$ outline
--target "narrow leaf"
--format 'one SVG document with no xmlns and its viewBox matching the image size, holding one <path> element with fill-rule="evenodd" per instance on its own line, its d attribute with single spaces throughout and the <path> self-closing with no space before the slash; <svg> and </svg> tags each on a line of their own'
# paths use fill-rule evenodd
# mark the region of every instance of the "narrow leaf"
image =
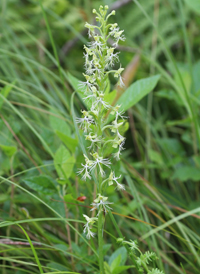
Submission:
<svg viewBox="0 0 200 274">
<path fill-rule="evenodd" d="M 122 105 L 122 110 L 125 111 L 129 109 L 129 108 L 133 106 L 138 102 L 145 96 L 153 90 L 157 84 L 160 77 L 160 75 L 156 75 L 151 77 L 139 80 L 132 84 L 122 95 L 117 102 L 118 105 Z"/>
</svg>

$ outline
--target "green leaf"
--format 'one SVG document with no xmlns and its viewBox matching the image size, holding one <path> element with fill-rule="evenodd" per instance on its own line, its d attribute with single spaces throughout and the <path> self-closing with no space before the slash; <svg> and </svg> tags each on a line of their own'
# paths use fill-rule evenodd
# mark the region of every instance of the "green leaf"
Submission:
<svg viewBox="0 0 200 274">
<path fill-rule="evenodd" d="M 192 82 L 192 80 L 190 72 L 185 69 L 181 67 L 180 66 L 179 70 L 180 76 L 181 74 L 181 80 L 179 74 L 175 72 L 174 79 L 176 83 L 178 87 L 179 85 L 179 88 L 183 90 L 182 82 L 182 80 L 185 86 L 186 90 L 190 91 Z"/>
<path fill-rule="evenodd" d="M 110 267 L 113 274 L 113 270 L 119 266 L 121 261 L 121 254 L 119 254 L 112 262 L 112 265 L 111 263 Z"/>
<path fill-rule="evenodd" d="M 70 153 L 67 148 L 64 147 L 66 146 L 61 145 L 58 149 L 55 154 L 54 160 L 56 164 L 60 164 L 60 165 L 65 163 L 70 157 L 71 156 Z"/>
<path fill-rule="evenodd" d="M 108 251 L 111 247 L 113 245 L 109 244 L 105 244 L 103 247 L 103 251 L 104 257 Z"/>
<path fill-rule="evenodd" d="M 55 194 L 53 193 L 57 192 L 56 185 L 57 185 L 56 181 L 51 178 L 51 177 L 43 175 L 38 176 L 32 177 L 24 180 L 27 186 L 36 191 L 42 194 L 50 195 L 51 194 Z"/>
<path fill-rule="evenodd" d="M 160 79 L 160 75 L 156 75 L 151 77 L 139 80 L 134 83 L 129 87 L 126 90 L 121 96 L 117 102 L 116 105 L 121 105 L 120 110 L 121 111 L 126 111 L 137 103 L 145 96 L 153 90 L 157 84 L 158 80 Z M 114 119 L 114 115 L 109 115 L 107 122 L 108 123 Z"/>
<path fill-rule="evenodd" d="M 110 267 L 107 262 L 104 261 L 104 270 L 105 274 L 112 274 Z"/>
<path fill-rule="evenodd" d="M 73 169 L 75 161 L 74 155 L 73 157 L 68 150 L 65 146 L 61 145 L 58 149 L 55 154 L 54 161 L 55 167 L 59 177 L 62 178 L 68 178 L 71 176 Z"/>
<path fill-rule="evenodd" d="M 185 153 L 183 148 L 181 142 L 178 141 L 180 140 L 173 138 L 165 138 L 159 139 L 161 138 L 157 139 L 156 140 L 159 145 L 160 145 L 163 150 L 163 151 L 167 151 L 168 153 L 172 153 L 171 154 L 176 156 L 177 155 L 184 155 Z"/>
<path fill-rule="evenodd" d="M 200 61 L 196 62 L 198 63 L 195 63 L 192 70 L 193 72 L 192 71 L 193 76 L 193 80 L 194 92 L 196 93 L 195 95 L 199 93 L 200 89 L 200 80 L 199 82 L 200 76 Z"/>
<path fill-rule="evenodd" d="M 115 90 L 113 90 L 113 91 L 109 93 L 104 96 L 104 100 L 110 104 L 112 104 L 112 103 L 114 100 L 116 96 L 117 91 Z"/>
<path fill-rule="evenodd" d="M 71 133 L 70 128 L 67 123 L 63 120 L 59 118 L 54 116 L 50 116 L 50 124 L 54 131 L 62 132 L 62 133 L 66 135 L 70 135 Z"/>
<path fill-rule="evenodd" d="M 67 202 L 74 202 L 76 199 L 73 198 L 71 193 L 69 194 L 64 195 L 64 201 Z"/>
<path fill-rule="evenodd" d="M 120 265 L 126 264 L 125 263 L 127 259 L 127 251 L 125 247 L 121 247 L 119 248 L 111 255 L 109 259 L 108 264 L 111 266 L 112 263 L 115 259 L 116 258 L 120 255 L 121 255 L 121 260 Z"/>
<path fill-rule="evenodd" d="M 161 90 L 155 93 L 157 94 L 154 94 L 158 97 L 165 98 L 169 100 L 173 100 L 174 101 L 180 106 L 184 106 L 184 104 L 182 100 L 180 100 L 180 98 L 178 94 L 173 90 L 169 90 L 165 89 L 163 90 Z"/>
<path fill-rule="evenodd" d="M 118 274 L 123 272 L 124 274 L 123 270 L 124 271 L 128 269 L 133 268 L 133 266 L 118 266 L 117 269 L 116 267 L 112 273 L 113 274 Z"/>
<path fill-rule="evenodd" d="M 121 108 L 121 110 L 125 111 L 132 107 L 133 106 L 138 102 L 145 96 L 153 90 L 157 84 L 159 79 L 160 79 L 160 75 L 156 75 L 151 77 L 139 80 L 134 83 L 129 87 L 126 90 L 122 95 L 117 102 L 118 105 L 122 105 Z"/>
<path fill-rule="evenodd" d="M 148 154 L 151 161 L 161 165 L 162 163 L 163 165 L 163 162 L 161 154 L 156 151 L 155 151 L 151 149 L 149 149 Z"/>
<path fill-rule="evenodd" d="M 90 109 L 92 104 L 90 100 L 85 100 L 85 101 L 82 99 L 86 97 L 85 93 L 86 89 L 85 88 L 80 86 L 81 82 L 81 81 L 76 78 L 68 72 L 67 74 L 68 78 L 69 81 L 71 85 L 77 93 L 82 100 L 82 101 L 87 108 Z"/>
<path fill-rule="evenodd" d="M 2 203 L 9 200 L 10 196 L 6 194 L 0 194 L 0 203 Z"/>
<path fill-rule="evenodd" d="M 48 263 L 47 266 L 48 267 L 53 270 L 58 271 L 69 271 L 69 269 L 62 265 L 56 262 L 50 262 L 52 263 Z"/>
<path fill-rule="evenodd" d="M 195 181 L 199 181 L 200 179 L 200 170 L 198 168 L 191 166 L 183 166 L 179 168 L 177 168 L 172 177 L 172 179 L 178 179 L 183 182 L 189 180 Z"/>
<path fill-rule="evenodd" d="M 78 144 L 78 140 L 70 137 L 65 134 L 62 132 L 56 130 L 56 133 L 57 135 L 60 139 L 72 153 L 74 153 L 76 148 Z"/>
<path fill-rule="evenodd" d="M 9 85 L 5 86 L 1 91 L 0 94 L 1 92 L 1 96 L 2 95 L 6 98 L 7 98 L 12 88 L 12 86 L 15 82 L 13 82 L 12 85 Z M 0 108 L 1 110 L 4 101 L 3 98 L 0 98 Z"/>
<path fill-rule="evenodd" d="M 56 180 L 60 185 L 65 185 L 70 183 L 70 181 L 68 179 L 60 178 Z"/>
<path fill-rule="evenodd" d="M 11 157 L 16 153 L 17 149 L 15 146 L 11 146 L 1 145 L 0 143 L 0 147 L 5 154 L 9 157 Z"/>
<path fill-rule="evenodd" d="M 195 11 L 195 12 L 200 14 L 200 0 L 185 0 L 185 2 L 188 6 L 189 7 L 194 11 Z"/>
</svg>

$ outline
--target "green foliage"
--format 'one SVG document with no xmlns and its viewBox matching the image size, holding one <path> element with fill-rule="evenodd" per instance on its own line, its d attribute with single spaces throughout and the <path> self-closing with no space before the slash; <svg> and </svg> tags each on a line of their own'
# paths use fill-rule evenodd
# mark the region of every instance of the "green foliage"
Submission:
<svg viewBox="0 0 200 274">
<path fill-rule="evenodd" d="M 153 76 L 148 78 L 139 80 L 134 83 L 129 87 L 125 91 L 117 102 L 117 104 L 121 105 L 121 109 L 122 109 L 125 111 L 132 107 L 133 106 L 138 102 L 145 96 L 154 89 L 160 77 L 158 74 L 157 76 Z"/>
<path fill-rule="evenodd" d="M 185 1 L 188 6 L 189 7 L 194 11 L 198 13 L 199 15 L 200 13 L 200 1 L 198 0 L 185 0 Z"/>
<path fill-rule="evenodd" d="M 120 132 L 126 139 L 125 149 L 122 153 L 122 162 L 112 166 L 116 176 L 121 176 L 120 183 L 126 186 L 126 191 L 118 192 L 111 185 L 107 194 L 109 201 L 113 201 L 112 210 L 106 216 L 103 251 L 104 257 L 104 274 L 130 273 L 135 274 L 145 272 L 135 263 L 149 262 L 147 274 L 178 274 L 186 273 L 199 274 L 200 265 L 199 250 L 199 189 L 200 173 L 199 143 L 200 67 L 199 51 L 200 37 L 199 23 L 200 5 L 199 0 L 134 0 L 122 6 L 116 1 L 45 0 L 40 2 L 42 6 L 36 1 L 5 0 L 0 2 L 1 22 L 0 81 L 0 173 L 1 237 L 0 241 L 2 256 L 0 270 L 1 274 L 50 273 L 92 273 L 99 274 L 98 248 L 97 239 L 88 241 L 83 234 L 83 214 L 91 215 L 90 211 L 96 189 L 93 182 L 85 182 L 76 176 L 83 160 L 81 146 L 88 148 L 88 141 L 85 141 L 82 131 L 78 132 L 73 123 L 73 117 L 80 117 L 82 108 L 86 110 L 91 107 L 91 102 L 83 100 L 85 91 L 79 84 L 84 70 L 83 45 L 91 41 L 87 37 L 84 27 L 85 22 L 93 24 L 94 18 L 91 10 L 105 4 L 115 5 L 117 22 L 121 29 L 125 30 L 126 41 L 119 45 L 121 65 L 126 69 L 123 77 L 128 81 L 127 88 L 119 90 L 113 78 L 106 82 L 105 101 L 109 103 L 122 104 L 126 115 L 130 117 Z M 143 255 L 139 254 L 136 248 L 132 254 L 128 245 L 120 247 L 115 238 L 130 239 L 140 249 Z M 105 149 L 105 155 L 113 154 L 113 148 L 108 144 Z M 130 63 L 135 55 L 140 56 L 140 63 Z M 69 105 L 72 91 L 77 91 L 73 97 L 73 108 Z M 155 252 L 158 259 L 151 262 L 151 252 Z M 113 118 L 106 113 L 105 124 Z M 97 227 L 94 225 L 92 232 L 97 233 Z"/>
<path fill-rule="evenodd" d="M 71 175 L 73 170 L 73 165 L 74 167 L 75 160 L 74 156 L 70 154 L 69 150 L 67 149 L 62 145 L 58 148 L 58 149 L 55 154 L 54 160 L 55 166 L 57 173 L 60 178 L 68 179 Z"/>
<path fill-rule="evenodd" d="M 54 194 L 56 190 L 56 182 L 50 177 L 46 176 L 42 175 L 44 176 L 31 177 L 28 179 L 24 180 L 24 181 L 28 187 L 29 187 L 35 191 L 39 192 L 38 193 L 47 195 Z"/>
</svg>

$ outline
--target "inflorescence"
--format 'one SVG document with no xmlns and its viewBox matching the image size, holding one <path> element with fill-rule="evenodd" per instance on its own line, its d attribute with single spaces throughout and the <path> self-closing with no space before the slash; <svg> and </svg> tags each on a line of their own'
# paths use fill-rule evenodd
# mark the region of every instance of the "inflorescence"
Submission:
<svg viewBox="0 0 200 274">
<path fill-rule="evenodd" d="M 94 8 L 93 12 L 96 16 L 96 21 L 100 23 L 97 25 L 85 24 L 89 31 L 88 32 L 91 41 L 88 46 L 84 46 L 85 51 L 84 55 L 85 61 L 85 81 L 80 83 L 81 88 L 85 88 L 85 96 L 84 100 L 91 106 L 89 110 L 82 110 L 83 117 L 75 119 L 78 125 L 84 131 L 86 140 L 90 142 L 89 150 L 90 156 L 84 155 L 85 162 L 79 170 L 78 174 L 82 175 L 82 180 L 91 179 L 93 174 L 99 174 L 98 178 L 98 192 L 97 197 L 92 204 L 92 210 L 97 210 L 97 217 L 102 210 L 106 213 L 112 203 L 109 202 L 107 197 L 103 196 L 106 186 L 115 185 L 117 190 L 125 190 L 125 186 L 119 182 L 121 175 L 117 178 L 111 168 L 112 160 L 119 160 L 121 152 L 124 148 L 125 139 L 120 132 L 120 128 L 124 125 L 125 117 L 120 105 L 112 106 L 105 100 L 105 94 L 108 87 L 110 73 L 117 79 L 117 85 L 124 86 L 121 74 L 124 69 L 119 65 L 117 70 L 113 68 L 115 64 L 119 62 L 119 52 L 115 52 L 118 42 L 126 40 L 122 32 L 116 24 L 108 24 L 108 19 L 111 15 L 115 15 L 115 10 L 107 15 L 108 6 L 101 6 L 98 13 Z M 92 226 L 97 219 L 96 217 L 90 218 L 86 215 L 84 215 L 87 222 L 84 228 L 84 232 L 87 238 L 94 237 L 94 234 L 91 230 Z M 105 157 L 106 151 L 106 146 L 112 146 L 113 150 L 112 156 L 109 159 Z M 105 117 L 107 112 L 114 116 L 112 124 L 107 124 Z M 108 39 L 111 38 L 114 42 L 112 46 L 108 46 Z"/>
</svg>

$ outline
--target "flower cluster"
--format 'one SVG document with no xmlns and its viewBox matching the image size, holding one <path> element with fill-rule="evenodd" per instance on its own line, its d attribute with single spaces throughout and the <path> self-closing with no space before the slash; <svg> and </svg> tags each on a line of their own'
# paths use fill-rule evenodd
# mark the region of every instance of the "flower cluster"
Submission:
<svg viewBox="0 0 200 274">
<path fill-rule="evenodd" d="M 83 215 L 85 218 L 87 222 L 86 223 L 84 226 L 84 233 L 85 233 L 87 238 L 90 239 L 90 237 L 94 237 L 95 234 L 92 232 L 90 227 L 99 219 L 95 217 L 89 218 L 87 215 L 83 214 Z"/>
<path fill-rule="evenodd" d="M 105 98 L 109 85 L 109 75 L 112 74 L 117 80 L 117 85 L 123 86 L 123 82 L 121 74 L 124 70 L 119 64 L 117 69 L 113 66 L 119 62 L 119 53 L 115 51 L 119 41 L 124 41 L 123 30 L 122 32 L 116 24 L 108 24 L 108 18 L 116 13 L 113 11 L 107 15 L 108 6 L 100 6 L 99 11 L 93 10 L 93 13 L 96 14 L 96 20 L 100 25 L 92 25 L 88 23 L 84 24 L 89 30 L 88 34 L 92 41 L 86 46 L 84 46 L 85 52 L 84 56 L 85 60 L 85 81 L 80 83 L 80 87 L 84 89 L 85 93 L 85 100 L 90 107 L 87 111 L 82 111 L 83 117 L 75 119 L 85 134 L 85 138 L 90 144 L 88 148 L 90 154 L 84 155 L 85 161 L 78 173 L 82 175 L 82 180 L 91 179 L 94 174 L 99 174 L 97 179 L 98 183 L 98 192 L 97 197 L 92 204 L 92 210 L 97 210 L 97 217 L 102 210 L 106 213 L 110 208 L 108 198 L 102 195 L 107 187 L 114 184 L 117 190 L 125 190 L 124 185 L 119 182 L 121 175 L 117 178 L 111 168 L 111 161 L 120 159 L 121 152 L 124 148 L 125 139 L 122 135 L 122 128 L 125 117 L 120 105 L 112 106 L 107 102 Z M 87 222 L 83 231 L 87 234 L 87 238 L 95 236 L 90 230 L 95 219 L 90 218 L 84 214 Z M 108 124 L 105 117 L 108 112 L 114 117 L 111 124 Z M 112 147 L 112 156 L 108 160 L 106 153 L 106 147 Z M 109 48 L 107 42 L 110 37 L 115 43 Z"/>
</svg>

